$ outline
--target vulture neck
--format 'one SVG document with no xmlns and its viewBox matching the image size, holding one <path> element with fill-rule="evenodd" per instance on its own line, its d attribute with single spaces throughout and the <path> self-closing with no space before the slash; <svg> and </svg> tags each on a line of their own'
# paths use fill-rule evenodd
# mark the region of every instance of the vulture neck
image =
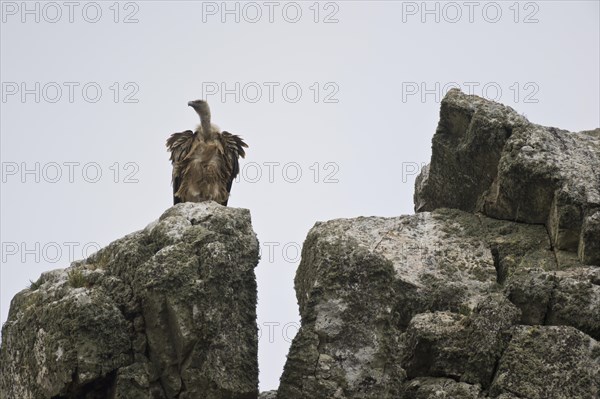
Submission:
<svg viewBox="0 0 600 399">
<path fill-rule="evenodd" d="M 198 113 L 200 117 L 201 125 L 200 123 L 201 129 L 201 137 L 205 140 L 211 140 L 215 138 L 212 130 L 211 123 L 211 117 L 210 110 L 207 110 L 202 112 L 198 112 Z"/>
</svg>

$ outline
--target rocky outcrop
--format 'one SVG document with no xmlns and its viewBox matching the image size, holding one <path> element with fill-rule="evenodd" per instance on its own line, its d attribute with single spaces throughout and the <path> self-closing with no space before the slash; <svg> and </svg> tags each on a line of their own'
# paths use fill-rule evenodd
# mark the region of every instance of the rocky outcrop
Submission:
<svg viewBox="0 0 600 399">
<path fill-rule="evenodd" d="M 46 398 L 50 399 L 123 398 L 256 399 L 258 386 L 255 267 L 258 261 L 258 243 L 251 226 L 249 211 L 243 209 L 227 208 L 211 202 L 179 204 L 169 209 L 155 222 L 144 229 L 114 242 L 86 260 L 75 262 L 68 268 L 44 273 L 40 279 L 14 297 L 2 334 L 0 390 L 3 398 Z"/>
<path fill-rule="evenodd" d="M 574 328 L 557 329 L 548 325 L 575 326 L 586 339 L 576 350 L 588 351 L 588 359 L 582 362 L 596 378 L 600 378 L 600 352 L 594 352 L 600 324 L 599 268 L 581 265 L 573 254 L 567 267 L 559 262 L 555 253 L 568 258 L 568 253 L 552 250 L 549 237 L 544 227 L 494 219 L 457 210 L 441 209 L 436 211 L 394 218 L 372 218 L 342 219 L 317 224 L 308 235 L 295 281 L 303 326 L 292 344 L 278 394 L 283 398 L 427 398 L 428 393 L 443 390 L 452 398 L 486 397 L 493 383 L 498 384 L 498 365 L 508 349 L 518 341 L 516 326 L 523 324 L 535 325 L 543 338 L 546 334 L 567 339 L 573 334 Z M 566 363 L 553 365 L 558 372 L 570 372 L 574 367 Z M 582 391 L 592 393 L 599 388 L 597 380 Z M 496 393 L 516 393 L 520 390 L 494 388 Z M 529 372 L 544 373 L 542 368 Z"/>
<path fill-rule="evenodd" d="M 430 163 L 416 181 L 415 215 L 386 218 L 362 217 L 317 223 L 307 235 L 295 281 L 302 325 L 291 346 L 278 391 L 258 393 L 255 269 L 259 247 L 246 210 L 223 207 L 214 203 L 180 204 L 166 211 L 156 223 L 111 244 L 88 259 L 74 263 L 67 269 L 45 273 L 29 288 L 15 295 L 2 335 L 0 388 L 2 397 L 64 399 L 78 398 L 229 399 L 592 399 L 600 396 L 600 130 L 574 133 L 532 124 L 509 107 L 453 90 L 443 100 Z"/>
<path fill-rule="evenodd" d="M 600 392 L 600 264 L 596 250 L 600 237 L 594 223 L 599 208 L 599 130 L 574 134 L 534 125 L 508 107 L 452 90 L 443 101 L 439 126 L 433 141 L 432 161 L 416 182 L 416 215 L 389 218 L 367 217 L 334 220 L 314 225 L 305 241 L 295 283 L 302 325 L 292 344 L 278 390 L 279 399 L 338 399 L 521 398 L 597 398 Z"/>
<path fill-rule="evenodd" d="M 535 224 L 545 224 L 550 234 L 552 245 L 559 249 L 577 251 L 581 262 L 588 264 L 600 264 L 600 161 L 600 129 L 575 133 L 531 123 L 512 108 L 452 89 L 441 103 L 440 120 L 432 144 L 432 157 L 430 165 L 422 171 L 416 182 L 415 211 L 430 211 L 442 207 L 455 208 L 470 212 L 478 211 L 491 217 Z"/>
</svg>

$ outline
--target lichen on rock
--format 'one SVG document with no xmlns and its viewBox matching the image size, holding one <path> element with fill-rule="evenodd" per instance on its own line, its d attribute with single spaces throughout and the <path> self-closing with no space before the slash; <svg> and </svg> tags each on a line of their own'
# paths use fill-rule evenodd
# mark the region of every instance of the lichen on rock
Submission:
<svg viewBox="0 0 600 399">
<path fill-rule="evenodd" d="M 470 212 L 479 211 L 494 218 L 537 224 L 545 224 L 550 233 L 552 245 L 558 249 L 578 252 L 580 261 L 586 264 L 600 264 L 600 197 L 600 129 L 574 133 L 552 127 L 546 127 L 532 123 L 509 107 L 452 89 L 441 102 L 440 119 L 432 144 L 431 162 L 418 177 L 415 188 L 415 211 L 430 211 L 443 207 L 459 209 Z"/>
<path fill-rule="evenodd" d="M 2 335 L 0 391 L 5 398 L 145 398 L 226 398 L 247 399 L 256 398 L 258 386 L 255 267 L 258 261 L 258 244 L 247 210 L 223 207 L 212 202 L 178 204 L 165 212 L 158 220 L 144 229 L 121 238 L 84 260 L 75 262 L 68 268 L 44 273 L 31 289 L 25 289 L 14 297 Z"/>
<path fill-rule="evenodd" d="M 598 214 L 600 181 L 600 130 L 576 133 L 535 125 L 509 107 L 452 89 L 442 102 L 439 125 L 433 139 L 431 163 L 423 169 L 415 184 L 415 215 L 389 218 L 374 217 L 334 220 L 316 223 L 306 238 L 294 283 L 303 323 L 291 346 L 277 396 L 286 399 L 415 399 L 448 398 L 456 399 L 597 398 L 600 382 L 598 339 L 600 322 L 600 275 Z"/>
</svg>

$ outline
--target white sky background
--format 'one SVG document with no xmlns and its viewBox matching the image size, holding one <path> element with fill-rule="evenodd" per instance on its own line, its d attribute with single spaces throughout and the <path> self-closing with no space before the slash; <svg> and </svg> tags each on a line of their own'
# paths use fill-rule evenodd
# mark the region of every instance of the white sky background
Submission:
<svg viewBox="0 0 600 399">
<path fill-rule="evenodd" d="M 164 143 L 171 133 L 194 128 L 199 119 L 186 101 L 204 97 L 210 102 L 214 122 L 223 129 L 243 136 L 249 145 L 240 182 L 234 185 L 229 206 L 250 208 L 264 256 L 256 270 L 259 290 L 258 323 L 262 331 L 259 352 L 261 390 L 275 389 L 299 319 L 292 279 L 300 258 L 296 251 L 315 221 L 358 216 L 394 216 L 413 213 L 413 187 L 416 167 L 429 161 L 444 85 L 456 81 L 465 91 L 495 99 L 523 113 L 533 122 L 575 131 L 600 127 L 599 1 L 473 2 L 427 2 L 428 15 L 423 2 L 273 2 L 273 22 L 269 22 L 269 5 L 228 2 L 228 9 L 238 7 L 239 23 L 235 14 L 222 15 L 223 2 L 159 1 L 76 3 L 69 23 L 69 6 L 30 2 L 26 5 L 35 12 L 24 15 L 21 2 L 2 2 L 1 50 L 1 155 L 2 161 L 0 322 L 7 320 L 10 299 L 44 271 L 63 267 L 97 248 L 147 225 L 172 204 L 171 169 Z M 103 12 L 97 23 L 87 22 L 96 18 L 97 7 Z M 69 178 L 69 162 L 74 162 L 72 183 Z M 232 91 L 222 98 L 221 84 Z M 96 103 L 95 86 L 103 90 Z M 103 174 L 95 184 L 96 168 Z M 263 16 L 253 23 L 258 8 Z M 298 86 L 303 93 L 293 102 Z M 257 98 L 256 86 L 262 88 L 262 96 Z M 72 103 L 69 98 L 69 85 L 73 86 Z M 270 102 L 269 84 L 275 89 Z M 207 91 L 217 86 L 217 95 Z"/>
</svg>

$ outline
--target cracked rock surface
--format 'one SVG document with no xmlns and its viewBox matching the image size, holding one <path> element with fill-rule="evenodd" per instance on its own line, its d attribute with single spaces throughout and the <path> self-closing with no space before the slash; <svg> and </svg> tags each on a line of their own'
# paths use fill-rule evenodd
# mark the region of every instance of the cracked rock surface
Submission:
<svg viewBox="0 0 600 399">
<path fill-rule="evenodd" d="M 85 260 L 75 262 L 68 268 L 45 273 L 29 288 L 18 293 L 12 301 L 8 318 L 2 330 L 0 393 L 1 398 L 32 399 L 36 398 L 71 399 L 114 398 L 194 399 L 201 398 L 256 399 L 258 392 L 256 305 L 257 296 L 254 269 L 258 261 L 258 242 L 252 229 L 249 210 L 223 207 L 213 202 L 179 204 L 167 210 L 158 220 L 142 230 L 119 239 Z"/>
<path fill-rule="evenodd" d="M 434 211 L 392 218 L 339 219 L 317 224 L 307 236 L 295 282 L 302 320 L 302 327 L 292 344 L 279 389 L 279 398 L 434 398 L 434 392 L 445 392 L 448 398 L 481 398 L 512 394 L 519 398 L 552 397 L 542 383 L 546 367 L 558 374 L 575 372 L 574 364 L 560 361 L 560 355 L 546 354 L 553 360 L 520 364 L 512 357 L 506 357 L 507 350 L 532 350 L 520 347 L 524 325 L 536 326 L 539 338 L 540 359 L 545 359 L 544 347 L 564 338 L 573 344 L 563 347 L 585 357 L 566 354 L 584 373 L 588 386 L 584 389 L 574 382 L 580 376 L 562 380 L 562 398 L 585 397 L 581 392 L 596 393 L 600 382 L 600 352 L 596 349 L 600 322 L 599 267 L 579 263 L 575 255 L 552 249 L 549 236 L 543 226 L 499 220 L 458 210 L 439 209 Z M 526 370 L 539 376 L 539 381 L 515 377 Z M 562 258 L 569 259 L 568 265 L 558 262 Z M 506 388 L 503 381 L 510 381 L 512 387 Z M 509 374 L 499 380 L 500 372 Z M 536 389 L 545 394 L 533 395 Z"/>
<path fill-rule="evenodd" d="M 432 157 L 430 163 L 417 178 L 414 197 L 416 211 L 430 211 L 442 207 L 455 208 L 470 212 L 478 211 L 491 217 L 528 223 L 545 224 L 550 233 L 552 245 L 560 249 L 578 252 L 580 262 L 588 264 L 600 264 L 600 217 L 600 129 L 574 133 L 552 127 L 541 126 L 530 122 L 510 107 L 472 95 L 467 95 L 456 89 L 451 89 L 441 103 L 440 120 L 432 142 Z"/>
<path fill-rule="evenodd" d="M 278 399 L 478 399 L 597 398 L 600 393 L 600 239 L 598 219 L 600 180 L 600 130 L 576 133 L 534 125 L 509 107 L 452 89 L 442 102 L 439 125 L 433 140 L 432 160 L 416 181 L 415 215 L 386 218 L 369 216 L 316 223 L 306 238 L 294 283 L 303 323 L 292 344 L 278 390 Z"/>
</svg>

